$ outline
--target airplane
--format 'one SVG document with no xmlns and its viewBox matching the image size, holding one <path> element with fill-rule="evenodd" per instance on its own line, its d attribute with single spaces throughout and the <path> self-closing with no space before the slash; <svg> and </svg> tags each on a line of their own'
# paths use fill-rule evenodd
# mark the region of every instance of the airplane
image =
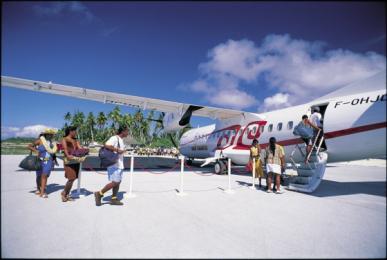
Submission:
<svg viewBox="0 0 387 260">
<path fill-rule="evenodd" d="M 227 172 L 226 158 L 230 158 L 234 165 L 246 165 L 249 160 L 249 149 L 254 138 L 258 140 L 262 149 L 268 145 L 269 138 L 273 136 L 284 148 L 286 162 L 291 161 L 291 165 L 298 175 L 292 179 L 287 189 L 308 193 L 313 192 L 319 185 L 324 174 L 326 163 L 374 158 L 386 158 L 386 70 L 369 77 L 352 83 L 326 95 L 304 104 L 262 113 L 255 113 L 222 108 L 217 108 L 135 96 L 57 84 L 5 76 L 1 76 L 1 85 L 5 86 L 102 102 L 112 104 L 134 107 L 146 110 L 155 110 L 165 113 L 163 120 L 164 132 L 174 132 L 187 126 L 192 116 L 208 117 L 215 120 L 215 123 L 207 126 L 190 129 L 182 135 L 179 145 L 179 152 L 188 159 L 187 164 L 191 164 L 193 159 L 206 159 L 202 165 L 213 163 L 215 173 L 219 174 Z M 302 163 L 306 155 L 300 146 L 303 142 L 300 137 L 293 135 L 293 129 L 301 120 L 302 115 L 310 115 L 312 107 L 319 107 L 323 122 L 322 137 L 318 143 L 314 143 L 312 152 L 306 156 L 311 158 L 312 163 Z"/>
</svg>

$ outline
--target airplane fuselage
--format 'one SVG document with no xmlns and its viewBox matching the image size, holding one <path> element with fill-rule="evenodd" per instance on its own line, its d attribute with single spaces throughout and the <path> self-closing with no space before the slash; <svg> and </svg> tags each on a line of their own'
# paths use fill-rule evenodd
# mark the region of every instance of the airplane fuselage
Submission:
<svg viewBox="0 0 387 260">
<path fill-rule="evenodd" d="M 180 152 L 188 158 L 206 158 L 213 157 L 221 151 L 225 157 L 230 157 L 233 163 L 242 165 L 247 164 L 249 157 L 249 149 L 254 138 L 258 139 L 261 148 L 266 148 L 270 137 L 275 137 L 278 144 L 284 146 L 286 157 L 289 157 L 296 144 L 304 144 L 300 137 L 293 135 L 294 128 L 301 120 L 303 114 L 311 115 L 311 106 L 319 106 L 323 113 L 323 127 L 326 150 L 330 162 L 356 160 L 370 158 L 382 158 L 386 156 L 386 90 L 378 90 L 318 101 L 261 114 L 251 115 L 227 121 L 219 121 L 211 125 L 190 130 L 183 135 L 180 141 Z M 297 150 L 293 157 L 297 160 L 302 160 L 303 156 Z"/>
</svg>

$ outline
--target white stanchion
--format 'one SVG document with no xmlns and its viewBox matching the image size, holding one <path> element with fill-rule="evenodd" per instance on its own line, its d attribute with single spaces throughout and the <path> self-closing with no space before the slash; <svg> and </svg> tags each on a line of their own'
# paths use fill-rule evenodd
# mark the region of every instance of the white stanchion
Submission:
<svg viewBox="0 0 387 260">
<path fill-rule="evenodd" d="M 80 197 L 84 197 L 85 195 L 85 194 L 81 192 L 81 181 L 82 167 L 82 163 L 80 163 L 79 171 L 78 176 L 77 187 L 77 191 L 76 196 L 80 198 Z"/>
<path fill-rule="evenodd" d="M 133 193 L 132 194 L 133 179 L 134 163 L 134 155 L 132 154 L 131 153 L 130 170 L 130 180 L 129 193 L 124 195 L 125 198 L 133 198 L 137 197 L 137 195 Z"/>
<path fill-rule="evenodd" d="M 230 194 L 234 194 L 235 192 L 235 191 L 231 189 L 231 160 L 232 159 L 228 158 L 228 189 L 223 192 Z"/>
<path fill-rule="evenodd" d="M 184 169 L 184 156 L 182 156 L 180 157 L 181 161 L 181 165 L 180 178 L 180 188 L 178 192 L 177 191 L 176 195 L 181 196 L 185 196 L 188 194 L 184 192 L 184 183 L 183 179 Z"/>
<path fill-rule="evenodd" d="M 256 189 L 255 184 L 255 179 L 256 163 L 254 157 L 253 159 L 253 163 L 252 178 L 252 187 L 251 185 L 250 189 Z"/>
</svg>

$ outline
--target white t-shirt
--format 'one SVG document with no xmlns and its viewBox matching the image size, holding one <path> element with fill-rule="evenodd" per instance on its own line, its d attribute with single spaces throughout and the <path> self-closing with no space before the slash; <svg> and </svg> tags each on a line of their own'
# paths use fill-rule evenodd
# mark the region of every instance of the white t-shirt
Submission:
<svg viewBox="0 0 387 260">
<path fill-rule="evenodd" d="M 122 138 L 117 135 L 110 137 L 108 141 L 104 144 L 109 145 L 110 145 L 121 150 L 125 150 L 125 145 Z M 110 167 L 114 166 L 120 169 L 124 169 L 124 154 L 120 154 L 117 163 L 114 164 L 110 166 Z"/>
<path fill-rule="evenodd" d="M 322 127 L 320 120 L 321 122 L 321 117 L 322 117 L 320 113 L 316 112 L 314 112 L 310 117 L 310 121 L 316 126 L 320 128 L 321 128 L 321 125 Z"/>
</svg>

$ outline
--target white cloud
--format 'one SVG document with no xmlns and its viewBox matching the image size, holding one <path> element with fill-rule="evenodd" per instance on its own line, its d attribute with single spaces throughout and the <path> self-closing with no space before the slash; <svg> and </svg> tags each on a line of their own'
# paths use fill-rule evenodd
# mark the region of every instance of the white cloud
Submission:
<svg viewBox="0 0 387 260">
<path fill-rule="evenodd" d="M 1 127 L 1 135 L 2 139 L 5 139 L 13 137 L 38 137 L 40 133 L 46 129 L 47 128 L 51 128 L 56 129 L 56 128 L 48 126 L 42 125 L 30 125 L 32 126 L 18 127 Z"/>
<path fill-rule="evenodd" d="M 38 5 L 34 5 L 34 9 L 35 13 L 41 16 L 55 16 L 65 14 L 69 14 L 76 15 L 80 17 L 82 22 L 88 23 L 92 22 L 96 19 L 95 15 L 91 12 L 89 8 L 82 3 L 77 1 L 73 1 L 69 2 L 56 2 L 46 3 Z"/>
<path fill-rule="evenodd" d="M 357 53 L 342 49 L 330 50 L 325 50 L 326 44 L 320 41 L 311 42 L 298 39 L 292 39 L 289 35 L 269 35 L 264 38 L 260 46 L 256 46 L 254 42 L 244 39 L 239 41 L 229 40 L 214 47 L 208 54 L 208 61 L 199 65 L 200 78 L 187 86 L 194 92 L 203 93 L 206 100 L 212 104 L 242 109 L 258 104 L 256 98 L 240 88 L 242 84 L 252 87 L 255 93 L 264 93 L 265 88 L 279 92 L 270 97 L 266 97 L 259 107 L 259 111 L 265 111 L 303 103 L 307 102 L 347 84 L 373 75 L 386 68 L 386 57 L 373 52 Z"/>
<path fill-rule="evenodd" d="M 279 93 L 278 93 L 273 96 L 265 98 L 264 100 L 264 104 L 262 104 L 266 107 L 269 107 L 276 108 L 290 106 L 289 99 L 289 94 Z"/>
</svg>

